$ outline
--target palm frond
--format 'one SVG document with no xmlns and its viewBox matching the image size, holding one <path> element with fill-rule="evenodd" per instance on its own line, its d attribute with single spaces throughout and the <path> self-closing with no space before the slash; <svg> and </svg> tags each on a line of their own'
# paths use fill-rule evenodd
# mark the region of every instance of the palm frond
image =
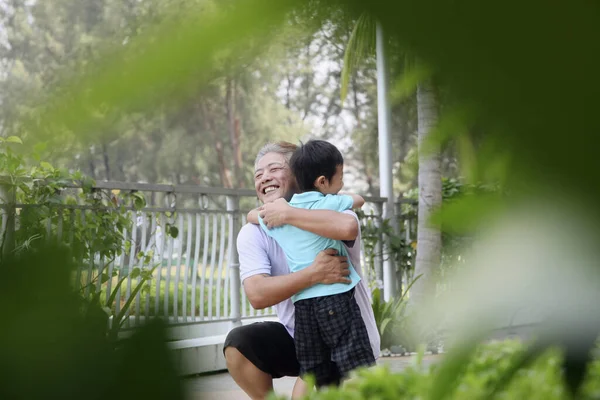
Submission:
<svg viewBox="0 0 600 400">
<path fill-rule="evenodd" d="M 341 75 L 341 84 L 340 95 L 343 102 L 347 96 L 350 78 L 356 71 L 358 65 L 365 60 L 366 57 L 374 52 L 375 42 L 375 30 L 376 24 L 372 17 L 366 13 L 362 13 L 356 22 L 349 39 L 344 55 L 344 60 Z"/>
</svg>

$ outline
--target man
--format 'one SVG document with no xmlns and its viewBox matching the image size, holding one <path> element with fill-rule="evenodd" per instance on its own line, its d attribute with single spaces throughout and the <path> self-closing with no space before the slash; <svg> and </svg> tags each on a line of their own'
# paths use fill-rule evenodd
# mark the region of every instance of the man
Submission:
<svg viewBox="0 0 600 400">
<path fill-rule="evenodd" d="M 247 224 L 241 230 L 237 239 L 241 278 L 247 297 L 255 310 L 274 306 L 280 322 L 262 322 L 236 328 L 229 333 L 224 345 L 224 353 L 229 371 L 236 382 L 252 399 L 264 399 L 273 386 L 272 379 L 286 376 L 299 376 L 299 367 L 294 344 L 294 306 L 290 299 L 292 295 L 317 283 L 349 283 L 347 258 L 338 256 L 330 249 L 320 253 L 312 265 L 294 274 L 290 274 L 283 251 L 258 225 Z M 356 215 L 350 211 L 342 213 L 326 210 L 308 210 L 292 208 L 283 199 L 290 199 L 296 190 L 296 184 L 289 167 L 289 160 L 297 146 L 284 142 L 266 144 L 258 153 L 255 164 L 255 187 L 259 200 L 264 204 L 260 215 L 267 226 L 272 227 L 287 224 L 336 240 L 344 240 L 350 258 L 358 273 L 362 275 L 360 264 L 360 231 Z M 369 292 L 363 279 L 356 287 L 355 296 L 367 329 L 374 356 L 378 358 L 380 341 L 371 306 Z M 293 391 L 293 398 L 305 392 L 304 382 L 298 378 Z"/>
</svg>

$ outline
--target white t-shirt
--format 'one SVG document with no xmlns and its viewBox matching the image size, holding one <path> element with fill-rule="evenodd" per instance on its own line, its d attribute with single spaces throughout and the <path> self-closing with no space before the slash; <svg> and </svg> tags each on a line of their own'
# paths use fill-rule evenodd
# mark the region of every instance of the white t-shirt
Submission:
<svg viewBox="0 0 600 400">
<path fill-rule="evenodd" d="M 268 236 L 258 225 L 247 224 L 241 229 L 237 239 L 237 247 L 239 255 L 241 282 L 254 275 L 265 274 L 272 276 L 286 275 L 290 273 L 287 263 L 285 254 L 273 238 Z M 355 289 L 355 297 L 363 317 L 375 358 L 379 358 L 380 350 L 380 338 L 377 328 L 371 304 L 371 296 L 364 278 L 360 262 L 360 231 L 352 247 L 346 246 L 350 261 L 361 278 Z M 274 306 L 279 319 L 293 338 L 294 335 L 294 305 L 290 298 Z M 352 211 L 345 211 L 351 214 L 356 217 Z"/>
</svg>

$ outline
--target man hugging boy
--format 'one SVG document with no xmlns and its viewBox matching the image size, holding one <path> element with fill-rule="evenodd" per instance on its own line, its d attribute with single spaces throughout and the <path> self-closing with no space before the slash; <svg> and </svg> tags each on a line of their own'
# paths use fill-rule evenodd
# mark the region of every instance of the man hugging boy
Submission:
<svg viewBox="0 0 600 400">
<path fill-rule="evenodd" d="M 364 322 L 354 296 L 354 288 L 361 279 L 351 263 L 349 267 L 351 283 L 317 284 L 298 293 L 292 297 L 295 308 L 295 340 L 297 357 L 301 367 L 300 376 L 311 375 L 315 378 L 317 387 L 340 384 L 340 378 L 346 377 L 351 370 L 361 367 L 374 365 L 375 361 Z M 298 184 L 299 194 L 294 194 L 289 202 L 290 206 L 307 209 L 324 209 L 342 212 L 354 208 L 360 208 L 365 200 L 359 195 L 337 195 L 343 186 L 343 157 L 335 146 L 323 140 L 311 140 L 297 149 L 291 157 L 290 166 Z M 290 272 L 297 272 L 311 265 L 319 252 L 329 248 L 337 250 L 340 255 L 347 256 L 345 248 L 341 241 L 325 238 L 289 225 L 268 229 L 255 210 L 249 214 L 248 221 L 254 223 L 258 222 L 267 234 L 275 239 L 285 253 Z"/>
</svg>

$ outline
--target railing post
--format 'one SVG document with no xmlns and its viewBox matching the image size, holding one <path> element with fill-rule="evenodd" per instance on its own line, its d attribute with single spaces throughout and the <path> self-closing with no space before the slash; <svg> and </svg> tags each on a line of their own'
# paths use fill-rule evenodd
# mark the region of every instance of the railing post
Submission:
<svg viewBox="0 0 600 400">
<path fill-rule="evenodd" d="M 237 238 L 240 228 L 239 197 L 236 195 L 227 195 L 226 200 L 227 210 L 229 214 L 230 224 L 230 230 L 229 234 L 230 240 L 230 257 L 229 264 L 231 305 L 230 316 L 232 319 L 231 328 L 241 326 L 241 292 L 240 269 L 239 258 L 237 250 Z"/>
<path fill-rule="evenodd" d="M 16 187 L 13 185 L 5 183 L 0 183 L 0 202 L 3 206 L 2 211 L 2 228 L 0 234 L 2 256 L 6 255 L 13 251 L 15 245 L 14 241 L 15 225 L 15 215 L 16 211 L 15 207 L 16 199 Z"/>
<path fill-rule="evenodd" d="M 382 268 L 383 284 L 383 297 L 386 302 L 397 296 L 396 268 L 391 248 L 391 242 L 389 237 L 382 234 L 380 234 L 380 240 L 383 250 Z M 390 200 L 388 199 L 385 204 L 380 204 L 381 224 L 385 220 L 389 220 L 390 225 L 393 233 L 397 234 L 398 230 L 398 226 L 394 211 L 393 201 L 390 206 Z"/>
<path fill-rule="evenodd" d="M 383 204 L 377 201 L 375 204 L 376 213 L 377 217 L 375 223 L 378 229 L 378 235 L 377 240 L 375 244 L 374 255 L 374 259 L 375 275 L 378 287 L 379 287 L 381 295 L 381 300 L 383 300 L 384 293 L 383 286 L 384 279 L 383 274 L 383 239 L 384 241 L 382 229 L 383 221 Z"/>
</svg>

